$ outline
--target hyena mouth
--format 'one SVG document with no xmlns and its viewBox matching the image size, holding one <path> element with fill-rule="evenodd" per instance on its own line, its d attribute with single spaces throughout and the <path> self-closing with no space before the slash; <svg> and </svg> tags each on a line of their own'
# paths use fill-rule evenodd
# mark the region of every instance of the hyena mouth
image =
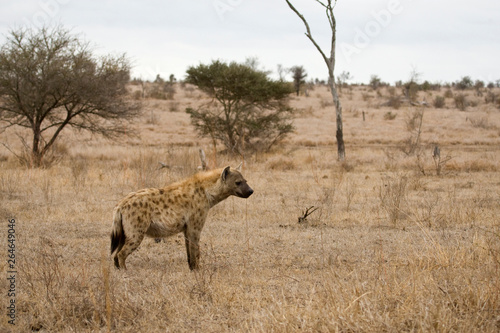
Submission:
<svg viewBox="0 0 500 333">
<path fill-rule="evenodd" d="M 250 189 L 243 191 L 245 192 L 239 193 L 237 193 L 237 196 L 243 198 L 247 198 L 251 196 L 254 192 L 253 189 L 249 188 Z"/>
</svg>

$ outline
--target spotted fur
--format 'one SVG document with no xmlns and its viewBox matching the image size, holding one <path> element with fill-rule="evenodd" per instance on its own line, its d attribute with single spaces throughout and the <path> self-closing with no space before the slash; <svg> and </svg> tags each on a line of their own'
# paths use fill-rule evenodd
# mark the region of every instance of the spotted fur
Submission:
<svg viewBox="0 0 500 333">
<path fill-rule="evenodd" d="M 191 177 L 163 188 L 157 188 L 143 189 L 129 194 L 115 207 L 111 237 L 111 254 L 115 253 L 114 258 L 115 267 L 126 269 L 125 260 L 132 252 L 136 250 L 146 236 L 157 238 L 162 238 L 171 236 L 181 232 L 184 233 L 189 268 L 193 270 L 198 268 L 199 258 L 199 243 L 201 231 L 205 223 L 210 208 L 232 195 L 243 198 L 248 198 L 253 192 L 240 172 L 239 168 L 233 169 L 229 167 L 198 173 Z"/>
</svg>

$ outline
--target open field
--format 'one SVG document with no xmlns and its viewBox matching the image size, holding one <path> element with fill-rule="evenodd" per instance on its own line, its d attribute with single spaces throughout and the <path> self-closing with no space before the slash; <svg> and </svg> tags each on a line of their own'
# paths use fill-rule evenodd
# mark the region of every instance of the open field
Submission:
<svg viewBox="0 0 500 333">
<path fill-rule="evenodd" d="M 66 133 L 57 148 L 62 160 L 46 170 L 22 167 L 8 151 L 0 145 L 0 241 L 2 273 L 0 307 L 7 310 L 7 219 L 16 218 L 16 331 L 7 323 L 8 316 L 1 314 L 1 332 L 222 332 L 227 331 L 260 332 L 499 332 L 500 324 L 500 109 L 472 91 L 465 92 L 472 103 L 463 111 L 458 110 L 452 97 L 446 98 L 445 108 L 434 108 L 431 100 L 447 91 L 420 92 L 419 100 L 428 100 L 429 107 L 402 105 L 397 109 L 380 105 L 388 100 L 391 88 L 345 87 L 342 96 L 347 162 L 336 161 L 335 112 L 325 86 L 309 91 L 309 96 L 292 97 L 291 105 L 297 108 L 296 132 L 271 152 L 246 156 L 243 173 L 255 192 L 249 199 L 230 198 L 212 209 L 201 237 L 201 269 L 194 273 L 188 270 L 184 242 L 180 234 L 159 244 L 148 238 L 127 260 L 128 271 L 114 270 L 109 254 L 112 209 L 125 194 L 146 187 L 159 187 L 194 173 L 199 165 L 198 148 L 204 148 L 211 166 L 237 165 L 241 161 L 213 152 L 210 142 L 196 137 L 184 108 L 199 105 L 206 97 L 196 90 L 178 88 L 174 100 L 145 100 L 145 114 L 134 124 L 141 136 L 124 138 L 122 142 L 110 142 L 81 133 Z M 15 128 L 0 134 L 0 141 L 19 150 Z M 320 207 L 303 224 L 297 222 L 304 209 L 311 206 Z M 416 142 L 415 116 L 423 111 L 420 139 Z M 441 163 L 438 167 L 431 154 L 437 144 L 441 149 Z M 161 160 L 170 168 L 158 168 Z"/>
</svg>

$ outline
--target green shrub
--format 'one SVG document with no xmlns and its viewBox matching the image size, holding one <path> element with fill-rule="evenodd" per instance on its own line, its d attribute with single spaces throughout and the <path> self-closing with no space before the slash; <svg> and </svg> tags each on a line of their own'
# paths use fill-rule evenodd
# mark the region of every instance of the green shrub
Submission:
<svg viewBox="0 0 500 333">
<path fill-rule="evenodd" d="M 436 96 L 434 99 L 434 100 L 433 104 L 435 108 L 443 108 L 445 105 L 445 98 L 442 96 Z"/>
<path fill-rule="evenodd" d="M 396 118 L 397 114 L 393 113 L 390 111 L 386 113 L 385 113 L 383 118 L 385 119 L 383 120 L 394 120 Z"/>
<path fill-rule="evenodd" d="M 447 98 L 453 98 L 453 93 L 451 89 L 447 89 L 445 92 L 444 97 Z"/>
<path fill-rule="evenodd" d="M 465 110 L 468 105 L 468 103 L 467 98 L 465 94 L 460 93 L 454 97 L 455 104 L 458 109 L 462 111 L 466 111 Z"/>
</svg>

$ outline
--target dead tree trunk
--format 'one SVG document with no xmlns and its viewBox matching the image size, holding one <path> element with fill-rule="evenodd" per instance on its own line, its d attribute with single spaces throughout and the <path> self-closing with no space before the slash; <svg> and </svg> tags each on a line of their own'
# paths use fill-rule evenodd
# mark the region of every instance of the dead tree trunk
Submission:
<svg viewBox="0 0 500 333">
<path fill-rule="evenodd" d="M 289 6 L 304 23 L 306 30 L 305 34 L 317 49 L 323 58 L 328 68 L 329 78 L 329 85 L 336 111 L 336 125 L 337 127 L 336 134 L 338 153 L 338 159 L 342 162 L 345 158 L 345 149 L 343 137 L 342 108 L 338 95 L 335 82 L 334 73 L 336 54 L 335 45 L 336 47 L 336 21 L 333 12 L 333 8 L 337 2 L 335 0 L 332 6 L 332 0 L 329 0 L 325 3 L 321 1 L 315 0 L 326 9 L 326 13 L 330 26 L 332 32 L 330 56 L 328 58 L 312 36 L 309 25 L 303 15 L 291 4 L 289 0 L 285 0 Z"/>
<path fill-rule="evenodd" d="M 206 162 L 206 158 L 204 150 L 201 148 L 199 149 L 199 153 L 201 164 L 201 169 L 204 171 L 208 170 Z"/>
</svg>

